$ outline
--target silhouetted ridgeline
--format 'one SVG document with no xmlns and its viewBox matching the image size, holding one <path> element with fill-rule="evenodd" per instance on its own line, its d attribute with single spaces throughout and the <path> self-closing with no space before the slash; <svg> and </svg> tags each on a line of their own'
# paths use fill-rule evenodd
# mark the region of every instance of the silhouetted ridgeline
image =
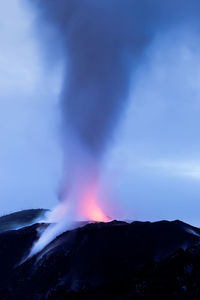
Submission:
<svg viewBox="0 0 200 300">
<path fill-rule="evenodd" d="M 11 214 L 0 217 L 0 232 L 11 230 L 22 227 L 27 226 L 37 221 L 44 219 L 44 217 L 45 213 L 49 210 L 45 209 L 31 209 L 27 210 L 23 210 L 18 212 L 11 213 Z"/>
<path fill-rule="evenodd" d="M 20 265 L 18 265 L 28 254 L 33 242 L 37 239 L 39 229 L 43 230 L 47 225 L 37 224 L 17 230 L 0 233 L 0 299 L 57 299 L 167 299 L 200 299 L 200 260 L 199 229 L 179 221 L 168 222 L 164 221 L 152 223 L 148 222 L 134 222 L 130 224 L 123 222 L 114 221 L 109 223 L 93 223 L 64 233 L 58 237 L 40 253 Z"/>
</svg>

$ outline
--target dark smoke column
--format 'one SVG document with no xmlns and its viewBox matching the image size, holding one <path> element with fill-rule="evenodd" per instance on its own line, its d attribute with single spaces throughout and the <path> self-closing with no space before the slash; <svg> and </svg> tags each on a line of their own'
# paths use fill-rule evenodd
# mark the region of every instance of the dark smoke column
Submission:
<svg viewBox="0 0 200 300">
<path fill-rule="evenodd" d="M 121 112 L 122 112 L 128 97 L 131 75 L 141 61 L 143 54 L 156 34 L 179 24 L 193 22 L 198 15 L 200 5 L 197 0 L 170 0 L 166 1 L 154 0 L 28 0 L 35 4 L 40 15 L 39 22 L 41 28 L 48 28 L 47 32 L 52 32 L 48 39 L 46 49 L 62 56 L 62 60 L 65 67 L 61 99 L 62 122 L 63 127 L 64 172 L 64 194 L 61 198 L 65 197 L 70 187 L 80 180 L 80 174 L 83 174 L 83 169 L 92 169 L 92 175 L 96 173 L 107 145 L 112 138 L 112 133 Z"/>
<path fill-rule="evenodd" d="M 60 196 L 62 202 L 53 210 L 53 218 L 58 224 L 53 224 L 47 228 L 33 247 L 31 251 L 30 256 L 38 252 L 54 238 L 59 234 L 68 229 L 76 218 L 84 218 L 94 221 L 105 221 L 109 220 L 97 203 L 100 188 L 100 166 L 103 154 L 111 137 L 119 115 L 122 110 L 128 96 L 132 65 L 140 57 L 147 40 L 146 30 L 143 22 L 141 6 L 136 7 L 133 0 L 31 0 L 38 7 L 39 17 L 39 26 L 51 33 L 48 40 L 45 36 L 46 48 L 52 53 L 55 49 L 54 58 L 56 58 L 56 54 L 61 55 L 65 68 L 61 98 L 61 104 L 63 131 L 64 173 Z M 142 32 L 138 32 L 138 28 L 142 28 Z"/>
<path fill-rule="evenodd" d="M 55 225 L 51 225 L 42 235 L 33 248 L 30 255 L 39 251 L 60 233 L 67 229 L 70 223 L 78 216 L 80 217 L 79 210 L 88 220 L 105 220 L 105 216 L 96 203 L 99 187 L 99 173 L 102 157 L 106 148 L 112 137 L 113 131 L 120 114 L 123 110 L 129 93 L 130 80 L 138 64 L 140 64 L 144 53 L 155 36 L 178 25 L 190 24 L 191 28 L 199 24 L 200 6 L 199 0 L 98 0 L 30 0 L 38 9 L 39 17 L 37 21 L 41 29 L 46 27 L 48 34 L 48 39 L 45 38 L 46 47 L 54 59 L 61 55 L 65 69 L 61 97 L 61 104 L 63 131 L 64 168 L 63 183 L 61 189 L 61 197 L 62 203 L 53 211 L 61 213 L 60 221 Z M 51 56 L 47 54 L 47 60 Z"/>
<path fill-rule="evenodd" d="M 62 201 L 71 198 L 76 204 L 81 196 L 82 190 L 77 195 L 77 191 L 95 181 L 99 181 L 99 172 L 101 160 L 108 143 L 112 138 L 112 134 L 118 118 L 128 97 L 132 66 L 138 60 L 147 41 L 147 35 L 144 28 L 141 7 L 134 6 L 132 1 L 90 0 L 40 0 L 35 1 L 38 6 L 40 14 L 40 26 L 53 29 L 51 41 L 48 45 L 49 49 L 58 45 L 65 67 L 61 97 L 61 107 L 63 131 L 64 167 L 63 183 L 61 185 L 60 197 Z M 142 32 L 138 32 L 138 28 L 142 28 Z"/>
<path fill-rule="evenodd" d="M 62 48 L 62 52 L 66 66 L 65 71 L 65 77 L 63 81 L 62 100 L 62 107 L 64 134 L 70 130 L 70 134 L 74 135 L 79 141 L 92 155 L 98 159 L 102 154 L 112 134 L 119 113 L 122 109 L 127 98 L 129 90 L 130 76 L 133 60 L 137 60 L 141 53 L 147 41 L 147 36 L 143 24 L 143 18 L 141 8 L 133 5 L 134 1 L 89 0 L 39 0 L 35 1 L 40 9 L 41 19 L 45 20 L 41 27 L 46 21 L 46 26 L 51 25 L 57 34 L 53 36 L 51 43 L 57 43 Z M 49 43 L 49 47 L 53 46 Z"/>
</svg>

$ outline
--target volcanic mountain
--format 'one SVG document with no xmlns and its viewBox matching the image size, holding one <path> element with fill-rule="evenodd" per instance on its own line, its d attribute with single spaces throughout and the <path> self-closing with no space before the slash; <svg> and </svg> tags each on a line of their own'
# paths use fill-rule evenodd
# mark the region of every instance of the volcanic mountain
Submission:
<svg viewBox="0 0 200 300">
<path fill-rule="evenodd" d="M 78 224 L 76 229 L 64 232 L 39 253 L 26 261 L 32 245 L 39 235 L 49 224 L 35 224 L 16 230 L 6 231 L 0 234 L 0 299 L 33 299 L 129 299 L 200 299 L 200 229 L 177 220 L 172 222 L 162 221 L 153 223 L 149 222 L 136 222 L 128 223 L 121 221 L 114 221 L 107 223 Z"/>
<path fill-rule="evenodd" d="M 6 215 L 0 217 L 0 232 L 2 232 L 15 229 L 18 228 L 24 227 L 35 223 L 45 219 L 45 214 L 49 211 L 46 209 L 31 209 L 27 210 L 24 210 Z"/>
</svg>

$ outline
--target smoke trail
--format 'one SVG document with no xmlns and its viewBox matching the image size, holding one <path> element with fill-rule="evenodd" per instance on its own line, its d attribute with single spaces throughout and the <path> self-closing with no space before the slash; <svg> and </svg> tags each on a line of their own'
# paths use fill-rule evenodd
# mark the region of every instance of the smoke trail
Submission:
<svg viewBox="0 0 200 300">
<path fill-rule="evenodd" d="M 158 0 L 100 0 L 31 0 L 39 7 L 41 26 L 45 23 L 56 31 L 48 45 L 48 49 L 55 49 L 55 44 L 61 47 L 65 66 L 65 75 L 63 80 L 62 99 L 62 109 L 64 133 L 70 131 L 85 146 L 92 155 L 97 157 L 101 156 L 111 136 L 114 127 L 128 95 L 131 73 L 139 62 L 144 51 L 157 33 L 170 26 L 175 26 L 177 22 L 191 21 L 200 5 L 197 0 L 190 1 L 170 0 L 162 2 Z"/>
<path fill-rule="evenodd" d="M 170 0 L 164 1 L 154 0 L 36 0 L 30 0 L 37 6 L 40 18 L 40 26 L 52 28 L 52 37 L 48 41 L 49 52 L 54 52 L 54 57 L 61 55 L 65 66 L 61 99 L 63 130 L 63 141 L 64 155 L 67 162 L 67 172 L 64 166 L 64 182 L 61 191 L 61 200 L 71 203 L 79 203 L 80 193 L 95 177 L 98 182 L 99 170 L 99 165 L 105 150 L 111 138 L 114 129 L 128 97 L 131 77 L 135 69 L 143 60 L 143 55 L 156 35 L 175 26 L 188 23 L 195 25 L 199 12 L 199 4 L 197 0 L 184 1 L 180 0 Z"/>
<path fill-rule="evenodd" d="M 77 138 L 80 143 L 95 157 L 101 156 L 109 140 L 117 118 L 128 95 L 132 64 L 138 60 L 149 38 L 148 27 L 144 24 L 140 24 L 144 18 L 140 7 L 127 14 L 127 5 L 120 1 L 87 1 L 68 0 L 46 1 L 37 1 L 40 7 L 42 14 L 42 18 L 48 20 L 57 32 L 56 38 L 60 41 L 64 55 L 66 67 L 62 93 L 62 108 L 64 132 L 68 132 L 70 127 L 71 134 Z M 134 27 L 132 27 L 132 18 L 134 18 Z M 126 3 L 130 6 L 131 0 Z M 144 28 L 137 32 L 140 27 Z M 58 41 L 52 41 L 53 44 Z"/>
</svg>

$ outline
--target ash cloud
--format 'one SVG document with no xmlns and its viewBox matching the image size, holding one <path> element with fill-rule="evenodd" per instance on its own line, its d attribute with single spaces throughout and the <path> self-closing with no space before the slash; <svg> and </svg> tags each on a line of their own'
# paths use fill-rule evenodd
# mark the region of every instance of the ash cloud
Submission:
<svg viewBox="0 0 200 300">
<path fill-rule="evenodd" d="M 62 53 L 66 65 L 61 98 L 61 103 L 62 107 L 64 140 L 69 138 L 64 136 L 70 129 L 70 133 L 77 138 L 80 143 L 89 151 L 92 156 L 100 158 L 106 147 L 121 111 L 128 96 L 132 68 L 136 65 L 151 35 L 150 31 L 147 25 L 143 20 L 145 18 L 142 5 L 134 6 L 132 1 L 91 1 L 63 0 L 53 1 L 49 0 L 45 1 L 36 1 L 40 11 L 42 20 L 46 20 L 46 25 L 51 24 L 56 32 L 53 36 L 56 40 L 50 40 L 49 48 L 56 43 L 63 49 L 57 53 Z M 40 26 L 44 26 L 43 22 Z"/>
<path fill-rule="evenodd" d="M 103 0 L 99 1 L 89 0 L 31 0 L 37 6 L 40 17 L 40 26 L 48 26 L 54 29 L 54 33 L 48 41 L 48 50 L 63 56 L 65 67 L 61 99 L 62 107 L 64 140 L 69 138 L 66 132 L 70 131 L 88 150 L 94 157 L 101 157 L 109 141 L 116 123 L 128 97 L 131 75 L 142 60 L 142 55 L 157 33 L 181 22 L 193 22 L 198 13 L 200 4 L 196 0 L 190 1 L 184 1 L 176 0 L 172 1 L 144 0 Z M 56 51 L 55 43 L 61 49 L 61 51 Z"/>
<path fill-rule="evenodd" d="M 157 0 L 28 0 L 37 7 L 39 27 L 48 29 L 45 33 L 49 30 L 48 39 L 41 32 L 41 36 L 46 44 L 47 60 L 49 64 L 61 57 L 64 65 L 64 72 L 61 96 L 61 107 L 63 131 L 63 140 L 64 156 L 66 160 L 70 160 L 68 164 L 69 179 L 64 178 L 64 187 L 67 182 L 73 192 L 78 188 L 86 170 L 99 163 L 112 137 L 113 132 L 122 114 L 128 98 L 130 85 L 132 79 L 138 66 L 145 63 L 146 54 L 151 43 L 156 36 L 174 27 L 187 25 L 193 30 L 198 30 L 199 21 L 198 21 L 200 5 L 199 1 L 195 0 L 188 1 L 174 0 L 163 1 Z M 66 190 L 64 192 L 60 197 L 66 199 Z M 89 178 L 94 174 L 93 173 L 85 176 Z M 91 162 L 87 155 L 93 157 Z M 70 146 L 69 140 L 73 141 Z"/>
</svg>

